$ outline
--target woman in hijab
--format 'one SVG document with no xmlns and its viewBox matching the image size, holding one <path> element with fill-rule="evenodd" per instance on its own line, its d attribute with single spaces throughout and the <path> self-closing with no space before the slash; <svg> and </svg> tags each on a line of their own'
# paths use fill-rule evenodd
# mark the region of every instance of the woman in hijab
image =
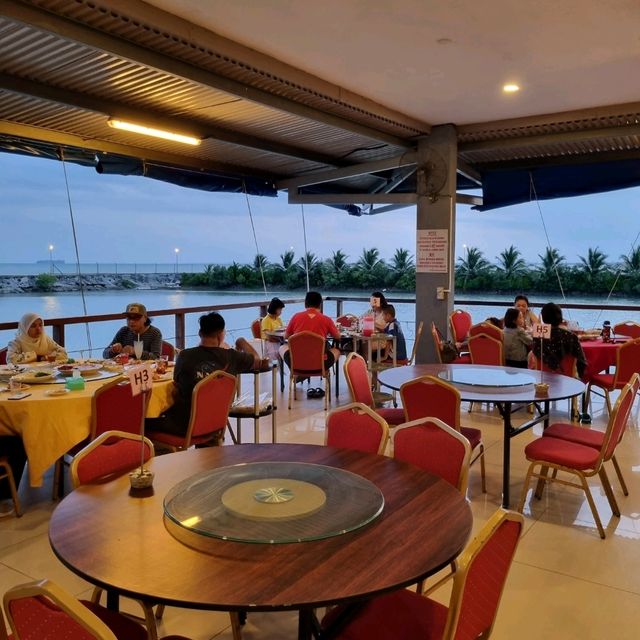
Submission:
<svg viewBox="0 0 640 640">
<path fill-rule="evenodd" d="M 21 318 L 15 338 L 9 342 L 7 350 L 7 362 L 15 364 L 35 362 L 41 360 L 66 360 L 68 356 L 64 348 L 59 345 L 45 333 L 42 317 L 35 313 L 26 313 Z"/>
</svg>

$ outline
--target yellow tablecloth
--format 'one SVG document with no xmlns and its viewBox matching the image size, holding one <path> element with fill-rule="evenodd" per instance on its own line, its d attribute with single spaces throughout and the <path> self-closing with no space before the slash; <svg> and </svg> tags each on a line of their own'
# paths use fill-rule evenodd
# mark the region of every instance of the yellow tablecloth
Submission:
<svg viewBox="0 0 640 640">
<path fill-rule="evenodd" d="M 18 435 L 22 437 L 28 459 L 29 479 L 31 486 L 38 487 L 42 485 L 44 472 L 60 457 L 75 445 L 89 436 L 91 423 L 92 395 L 102 385 L 111 382 L 112 378 L 95 381 L 87 380 L 85 389 L 81 391 L 72 391 L 62 396 L 49 396 L 46 391 L 63 388 L 61 384 L 41 385 L 32 385 L 28 391 L 32 394 L 27 398 L 13 401 L 8 399 L 9 393 L 0 393 L 0 435 Z M 157 417 L 173 404 L 175 387 L 172 381 L 154 382 L 147 410 L 147 417 Z"/>
</svg>

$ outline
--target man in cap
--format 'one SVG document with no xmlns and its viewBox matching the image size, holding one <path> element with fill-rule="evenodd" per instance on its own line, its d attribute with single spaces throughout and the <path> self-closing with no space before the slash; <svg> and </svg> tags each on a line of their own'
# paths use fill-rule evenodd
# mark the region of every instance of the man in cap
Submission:
<svg viewBox="0 0 640 640">
<path fill-rule="evenodd" d="M 141 359 L 156 359 L 160 357 L 162 346 L 162 336 L 160 330 L 152 326 L 145 306 L 140 303 L 129 303 L 124 313 L 127 319 L 127 325 L 118 330 L 111 343 L 103 352 L 103 358 L 113 358 L 120 354 L 134 355 L 134 341 L 141 340 L 143 344 Z"/>
</svg>

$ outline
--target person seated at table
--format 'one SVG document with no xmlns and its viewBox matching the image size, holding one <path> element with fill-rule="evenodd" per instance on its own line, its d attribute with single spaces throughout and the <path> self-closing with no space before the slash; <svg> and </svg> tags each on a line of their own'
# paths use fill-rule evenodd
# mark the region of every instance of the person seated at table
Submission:
<svg viewBox="0 0 640 640">
<path fill-rule="evenodd" d="M 504 325 L 504 320 L 496 317 L 489 317 L 483 322 L 485 322 L 494 326 L 501 329 L 504 329 L 505 323 Z"/>
<path fill-rule="evenodd" d="M 374 330 L 377 332 L 383 332 L 386 325 L 386 323 L 384 319 L 383 310 L 388 304 L 388 303 L 384 295 L 381 291 L 375 291 L 371 294 L 370 301 L 370 308 L 360 317 L 372 316 L 374 319 Z"/>
<path fill-rule="evenodd" d="M 19 364 L 47 360 L 52 362 L 66 360 L 68 356 L 64 348 L 58 344 L 45 333 L 42 317 L 35 313 L 27 313 L 22 316 L 14 339 L 9 342 L 7 349 L 7 362 L 11 364 Z"/>
<path fill-rule="evenodd" d="M 283 341 L 281 337 L 271 335 L 267 335 L 267 331 L 275 331 L 284 327 L 281 315 L 285 305 L 279 298 L 274 297 L 269 304 L 267 310 L 267 315 L 261 320 L 261 337 L 265 345 L 265 356 L 271 359 L 277 358 L 278 354 L 278 350 Z"/>
<path fill-rule="evenodd" d="M 551 302 L 544 305 L 541 310 L 542 323 L 551 324 L 551 339 L 533 339 L 532 350 L 537 359 L 540 360 L 541 354 L 541 341 L 542 343 L 542 360 L 553 372 L 560 369 L 563 357 L 568 355 L 576 358 L 576 365 L 578 376 L 582 377 L 586 368 L 587 362 L 585 355 L 579 340 L 576 335 L 560 326 L 563 322 L 562 309 L 556 304 Z"/>
<path fill-rule="evenodd" d="M 19 487 L 27 458 L 23 444 L 22 438 L 18 436 L 0 436 L 0 457 L 7 457 L 11 469 L 17 491 Z M 14 508 L 10 489 L 8 479 L 4 478 L 0 482 L 0 518 L 7 516 L 12 515 Z"/>
<path fill-rule="evenodd" d="M 539 322 L 539 320 L 535 313 L 529 308 L 529 302 L 527 296 L 522 294 L 520 294 L 515 296 L 514 303 L 514 307 L 518 309 L 522 313 L 524 320 L 524 328 L 529 331 L 533 325 Z"/>
<path fill-rule="evenodd" d="M 127 319 L 127 325 L 118 330 L 110 345 L 104 349 L 103 358 L 113 358 L 120 354 L 125 354 L 135 357 L 134 343 L 138 340 L 143 342 L 143 350 L 141 356 L 141 360 L 154 360 L 159 358 L 162 350 L 162 335 L 159 329 L 150 325 L 152 320 L 148 317 L 146 307 L 140 303 L 130 303 L 124 313 Z"/>
<path fill-rule="evenodd" d="M 146 419 L 145 423 L 150 429 L 178 435 L 185 435 L 189 424 L 193 389 L 197 383 L 215 371 L 222 370 L 232 375 L 259 370 L 269 370 L 269 360 L 262 358 L 245 338 L 237 338 L 235 348 L 225 348 L 225 320 L 218 312 L 211 312 L 199 318 L 199 332 L 200 342 L 198 346 L 181 350 L 175 362 L 173 379 L 177 389 L 176 402 L 160 417 Z"/>
<path fill-rule="evenodd" d="M 315 291 L 308 291 L 305 297 L 305 309 L 293 315 L 290 320 L 285 331 L 285 338 L 304 331 L 310 331 L 323 337 L 332 336 L 336 341 L 340 339 L 341 335 L 339 330 L 331 318 L 325 315 L 321 311 L 323 300 L 322 295 Z M 326 345 L 325 350 L 325 368 L 328 369 L 339 359 L 340 349 Z M 278 352 L 290 368 L 290 357 L 288 345 L 283 345 Z"/>
<path fill-rule="evenodd" d="M 524 319 L 519 309 L 515 308 L 509 308 L 505 314 L 504 320 L 503 339 L 503 350 L 506 366 L 522 368 L 528 368 L 528 363 L 527 359 L 529 348 L 532 343 L 533 339 L 531 335 L 524 330 Z"/>
<path fill-rule="evenodd" d="M 396 318 L 395 306 L 388 304 L 382 310 L 386 325 L 382 331 L 388 335 L 395 336 L 396 342 L 396 347 L 395 356 L 396 362 L 401 362 L 407 360 L 406 343 L 400 324 Z M 384 356 L 387 361 L 393 361 L 393 344 L 391 341 L 384 350 Z"/>
</svg>

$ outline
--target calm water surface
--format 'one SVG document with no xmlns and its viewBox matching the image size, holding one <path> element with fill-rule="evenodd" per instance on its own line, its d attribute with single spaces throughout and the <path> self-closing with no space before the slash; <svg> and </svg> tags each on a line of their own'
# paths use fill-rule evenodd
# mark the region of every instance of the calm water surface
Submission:
<svg viewBox="0 0 640 640">
<path fill-rule="evenodd" d="M 85 293 L 87 312 L 92 315 L 114 313 L 124 310 L 129 302 L 142 302 L 149 310 L 201 306 L 212 306 L 262 300 L 266 296 L 261 292 L 221 292 L 177 290 L 116 290 Z M 39 313 L 45 318 L 79 316 L 84 315 L 81 296 L 78 292 L 44 294 L 0 295 L 0 322 L 17 321 L 24 312 L 31 311 Z M 83 356 L 88 356 L 88 344 L 92 346 L 94 355 L 99 355 L 124 321 L 111 321 L 91 324 L 89 338 L 85 325 L 68 326 L 66 330 L 66 344 L 69 350 L 75 352 L 83 351 Z M 604 314 L 597 310 L 566 310 L 565 318 L 578 322 L 583 329 L 601 325 L 605 319 L 613 323 L 629 319 L 640 321 L 640 308 L 636 314 L 626 311 L 614 311 Z M 250 337 L 250 324 L 259 315 L 255 308 L 224 311 L 230 338 Z M 502 296 L 459 294 L 460 298 L 505 302 L 503 306 L 459 306 L 468 309 L 476 322 L 491 316 L 501 317 L 512 301 L 511 296 Z M 414 332 L 415 304 L 409 303 L 395 303 L 397 314 L 411 349 Z M 160 316 L 153 322 L 171 342 L 175 333 L 173 316 Z M 198 314 L 192 314 L 187 317 L 187 346 L 197 344 Z M 359 315 L 368 308 L 368 303 L 346 302 L 343 311 Z M 269 293 L 284 298 L 303 298 L 304 292 L 277 291 Z M 285 322 L 294 313 L 302 309 L 303 304 L 287 305 L 284 311 Z M 569 298 L 570 303 L 600 304 L 601 298 Z M 0 345 L 6 345 L 13 335 L 14 331 L 0 331 Z M 638 305 L 638 300 L 617 298 L 611 304 Z M 335 303 L 329 302 L 324 311 L 335 317 Z M 546 300 L 540 300 L 532 305 L 536 312 Z M 342 293 L 365 298 L 366 292 Z M 394 298 L 413 297 L 393 294 Z"/>
</svg>

